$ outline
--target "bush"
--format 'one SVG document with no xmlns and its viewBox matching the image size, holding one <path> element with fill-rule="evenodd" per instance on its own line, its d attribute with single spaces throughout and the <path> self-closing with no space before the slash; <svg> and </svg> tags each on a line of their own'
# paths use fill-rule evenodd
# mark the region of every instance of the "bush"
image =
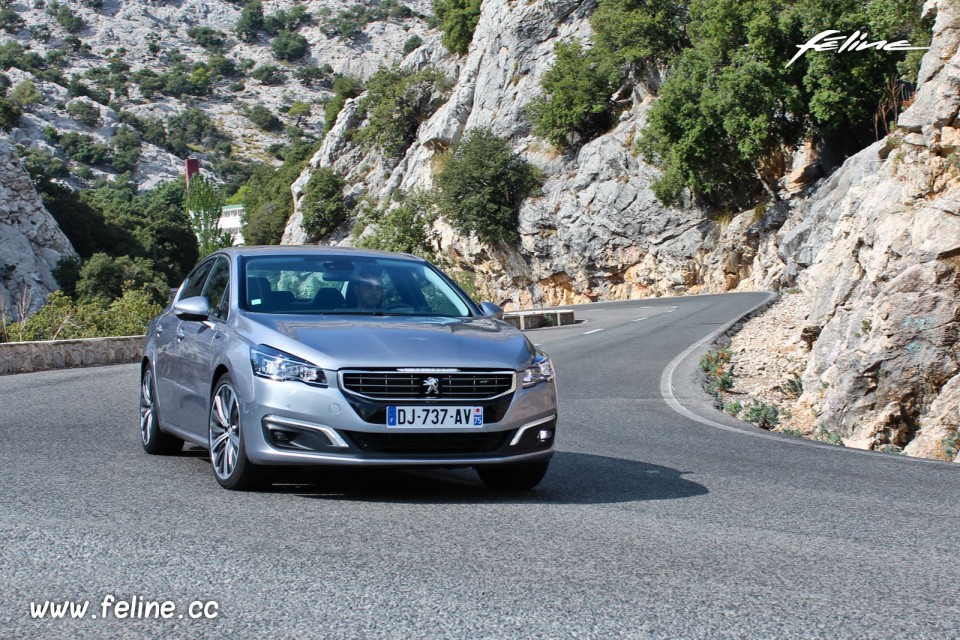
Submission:
<svg viewBox="0 0 960 640">
<path fill-rule="evenodd" d="M 284 61 L 291 61 L 300 59 L 308 52 L 309 46 L 305 37 L 296 33 L 285 31 L 275 37 L 271 45 L 271 49 L 275 58 Z"/>
<path fill-rule="evenodd" d="M 322 29 L 323 33 L 329 38 L 338 37 L 342 40 L 347 41 L 355 40 L 363 35 L 364 27 L 371 22 L 383 20 L 390 18 L 399 19 L 405 19 L 413 16 L 413 11 L 395 0 L 368 0 L 363 3 L 356 3 L 331 17 L 327 13 Z"/>
<path fill-rule="evenodd" d="M 57 5 L 54 15 L 55 20 L 63 29 L 69 33 L 75 33 L 83 29 L 85 25 L 84 21 L 67 5 Z M 48 13 L 55 5 L 51 4 Z"/>
<path fill-rule="evenodd" d="M 516 241 L 517 212 L 522 201 L 540 188 L 541 172 L 513 152 L 505 140 L 497 137 L 488 129 L 478 128 L 470 131 L 451 150 L 437 175 L 441 211 L 460 234 L 476 233 L 483 241 Z"/>
<path fill-rule="evenodd" d="M 89 127 L 97 127 L 100 123 L 100 110 L 93 104 L 85 100 L 74 100 L 69 103 L 66 108 L 68 115 L 78 122 Z"/>
<path fill-rule="evenodd" d="M 745 409 L 742 416 L 743 420 L 757 425 L 758 427 L 769 430 L 775 427 L 779 424 L 779 411 L 776 406 L 767 404 L 761 401 L 753 401 L 750 406 Z"/>
<path fill-rule="evenodd" d="M 311 86 L 320 81 L 326 80 L 331 74 L 326 73 L 324 70 L 316 65 L 309 65 L 298 68 L 294 71 L 294 77 L 307 86 Z"/>
<path fill-rule="evenodd" d="M 609 129 L 613 121 L 612 95 L 617 88 L 619 69 L 610 58 L 597 49 L 584 51 L 579 44 L 558 43 L 555 47 L 556 61 L 543 77 L 542 86 L 546 95 L 533 101 L 529 110 L 535 133 L 547 139 L 554 145 L 566 146 L 572 142 L 572 133 L 587 140 Z"/>
<path fill-rule="evenodd" d="M 127 288 L 121 296 L 108 305 L 98 300 L 76 303 L 59 290 L 48 295 L 46 304 L 25 322 L 21 334 L 12 336 L 19 340 L 45 340 L 140 335 L 144 334 L 150 319 L 163 311 L 163 305 L 157 302 L 151 290 Z"/>
<path fill-rule="evenodd" d="M 207 66 L 211 72 L 220 77 L 232 78 L 239 77 L 240 73 L 234 60 L 226 57 L 218 53 L 210 56 L 207 60 Z"/>
<path fill-rule="evenodd" d="M 245 3 L 242 9 L 240 17 L 235 26 L 235 31 L 239 38 L 247 42 L 254 42 L 257 38 L 259 31 L 264 27 L 264 18 L 262 5 L 259 0 L 252 0 Z"/>
<path fill-rule="evenodd" d="M 443 88 L 444 80 L 440 72 L 431 68 L 414 72 L 408 68 L 379 69 L 366 82 L 366 94 L 357 105 L 360 113 L 367 118 L 367 124 L 356 132 L 355 139 L 366 148 L 377 148 L 389 157 L 399 157 L 415 139 L 418 125 L 432 114 L 431 95 L 439 88 Z"/>
<path fill-rule="evenodd" d="M 218 129 L 210 117 L 203 111 L 197 108 L 192 107 L 169 119 L 166 126 L 167 136 L 167 148 L 175 154 L 181 156 L 186 156 L 192 152 L 194 147 L 211 150 L 227 139 Z"/>
<path fill-rule="evenodd" d="M 462 55 L 466 54 L 473 37 L 474 32 L 479 19 L 482 0 L 434 0 L 433 4 L 434 12 L 439 22 L 440 28 L 443 32 L 442 40 L 443 44 L 449 51 Z"/>
<path fill-rule="evenodd" d="M 431 195 L 424 193 L 416 193 L 408 196 L 395 192 L 394 197 L 397 201 L 383 210 L 371 205 L 364 206 L 352 231 L 358 247 L 413 254 L 428 260 L 434 258 L 434 252 L 429 240 L 429 230 L 436 217 L 436 206 Z M 359 236 L 370 226 L 374 227 L 374 232 Z"/>
<path fill-rule="evenodd" d="M 262 165 L 256 168 L 249 179 L 228 202 L 232 204 L 244 203 L 243 235 L 248 244 L 279 244 L 287 221 L 294 211 L 294 206 L 290 186 L 299 176 L 315 149 L 305 144 L 291 146 L 285 154 L 283 165 L 276 169 Z"/>
<path fill-rule="evenodd" d="M 199 45 L 212 53 L 221 53 L 225 41 L 225 34 L 210 27 L 204 26 L 194 26 L 187 29 L 187 35 Z"/>
<path fill-rule="evenodd" d="M 110 165 L 119 172 L 133 171 L 136 167 L 140 157 L 142 143 L 139 135 L 130 126 L 122 125 L 110 140 L 111 156 Z"/>
<path fill-rule="evenodd" d="M 70 132 L 62 135 L 59 141 L 60 147 L 69 158 L 75 161 L 93 165 L 108 165 L 111 159 L 111 152 L 108 146 L 97 141 L 90 136 Z"/>
<path fill-rule="evenodd" d="M 81 267 L 76 289 L 79 299 L 89 301 L 97 300 L 108 304 L 123 295 L 125 289 L 149 287 L 160 300 L 166 299 L 166 281 L 154 271 L 152 263 L 145 258 L 131 258 L 127 256 L 114 257 L 104 253 L 97 253 L 90 257 Z"/>
<path fill-rule="evenodd" d="M 248 106 L 242 108 L 243 114 L 257 126 L 265 131 L 279 131 L 283 129 L 282 124 L 278 118 L 265 107 L 261 105 L 257 104 Z"/>
<path fill-rule="evenodd" d="M 402 50 L 403 55 L 405 56 L 422 46 L 423 42 L 422 38 L 418 35 L 413 35 L 405 41 Z"/>
<path fill-rule="evenodd" d="M 313 238 L 318 238 L 326 235 L 335 230 L 337 226 L 347 218 L 347 210 L 344 202 L 343 193 L 344 183 L 334 171 L 328 168 L 321 168 L 314 171 L 304 189 L 304 193 L 301 203 L 301 210 L 303 217 L 303 228 Z"/>
<path fill-rule="evenodd" d="M 32 105 L 43 101 L 43 96 L 39 91 L 31 80 L 25 79 L 17 84 L 10 92 L 7 97 L 16 103 L 22 108 L 28 108 Z"/>
<path fill-rule="evenodd" d="M 338 115 L 347 100 L 359 96 L 363 90 L 363 84 L 360 79 L 352 76 L 339 76 L 334 79 L 333 84 L 334 97 L 325 105 L 324 131 L 329 131 L 335 123 Z"/>
<path fill-rule="evenodd" d="M 19 105 L 4 97 L 0 99 L 0 130 L 8 132 L 17 125 L 23 112 Z"/>
<path fill-rule="evenodd" d="M 906 54 L 854 56 L 809 53 L 787 67 L 783 55 L 828 26 L 846 35 L 858 29 L 892 40 L 903 39 L 915 43 L 927 38 L 930 25 L 920 20 L 918 7 L 889 0 L 787 3 L 765 0 L 732 3 L 721 0 L 707 0 L 689 4 L 689 20 L 684 29 L 690 45 L 673 59 L 671 69 L 652 108 L 639 147 L 646 159 L 662 168 L 662 177 L 653 187 L 659 199 L 668 204 L 678 204 L 685 189 L 716 207 L 745 208 L 774 194 L 772 185 L 781 176 L 770 168 L 782 150 L 810 137 L 831 142 L 848 155 L 874 140 L 874 120 L 889 83 L 902 87 L 914 81 L 915 77 L 899 77 Z"/>
<path fill-rule="evenodd" d="M 688 10 L 688 2 L 662 2 L 658 0 L 602 0 L 590 19 L 594 34 L 594 43 L 608 55 L 620 62 L 631 64 L 648 62 L 663 63 L 689 44 L 684 31 Z"/>
<path fill-rule="evenodd" d="M 2 8 L 0 11 L 0 29 L 10 34 L 14 34 L 24 28 L 25 22 L 16 11 L 8 8 Z"/>
<path fill-rule="evenodd" d="M 251 74 L 251 77 L 265 85 L 271 86 L 283 84 L 286 80 L 286 75 L 278 68 L 269 64 L 263 64 L 254 69 Z"/>
</svg>

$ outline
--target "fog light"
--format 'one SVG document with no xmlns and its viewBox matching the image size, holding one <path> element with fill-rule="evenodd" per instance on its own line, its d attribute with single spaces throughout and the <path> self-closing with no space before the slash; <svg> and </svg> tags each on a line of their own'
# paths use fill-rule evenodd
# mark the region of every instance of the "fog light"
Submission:
<svg viewBox="0 0 960 640">
<path fill-rule="evenodd" d="M 295 434 L 289 432 L 277 430 L 273 430 L 272 433 L 274 440 L 278 442 L 286 443 L 291 441 Z"/>
<path fill-rule="evenodd" d="M 553 431 L 548 429 L 544 429 L 539 431 L 537 438 L 539 442 L 546 442 L 550 441 L 553 437 Z"/>
</svg>

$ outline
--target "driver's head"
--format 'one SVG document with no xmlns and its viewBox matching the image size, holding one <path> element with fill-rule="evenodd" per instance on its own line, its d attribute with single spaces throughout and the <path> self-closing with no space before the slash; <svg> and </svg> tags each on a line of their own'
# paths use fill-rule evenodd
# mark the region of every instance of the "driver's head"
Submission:
<svg viewBox="0 0 960 640">
<path fill-rule="evenodd" d="M 355 279 L 352 283 L 356 292 L 359 306 L 364 307 L 375 307 L 380 305 L 383 295 L 382 281 L 378 276 L 372 275 L 365 275 Z"/>
</svg>

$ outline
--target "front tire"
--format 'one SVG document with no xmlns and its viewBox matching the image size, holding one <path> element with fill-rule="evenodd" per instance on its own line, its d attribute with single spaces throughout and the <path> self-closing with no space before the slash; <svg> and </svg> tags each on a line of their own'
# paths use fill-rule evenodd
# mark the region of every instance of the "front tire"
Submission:
<svg viewBox="0 0 960 640">
<path fill-rule="evenodd" d="M 263 479 L 260 469 L 248 460 L 239 419 L 240 411 L 238 396 L 230 375 L 225 373 L 217 382 L 212 398 L 209 421 L 208 440 L 211 462 L 217 481 L 222 487 L 232 490 L 248 490 L 261 486 Z"/>
<path fill-rule="evenodd" d="M 142 444 L 145 452 L 152 455 L 173 455 L 181 451 L 183 444 L 183 440 L 161 430 L 156 398 L 156 389 L 151 367 L 147 366 L 142 373 L 141 382 L 140 409 L 140 424 Z"/>
<path fill-rule="evenodd" d="M 476 470 L 482 482 L 490 489 L 508 491 L 524 491 L 532 489 L 540 483 L 547 471 L 550 462 L 536 462 L 530 463 L 476 467 Z"/>
</svg>

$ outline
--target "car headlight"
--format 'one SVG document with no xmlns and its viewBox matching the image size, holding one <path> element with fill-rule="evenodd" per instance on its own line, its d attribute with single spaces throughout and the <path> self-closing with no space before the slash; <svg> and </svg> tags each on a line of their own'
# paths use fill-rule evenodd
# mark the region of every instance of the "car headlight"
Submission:
<svg viewBox="0 0 960 640">
<path fill-rule="evenodd" d="M 314 386 L 327 387 L 327 380 L 322 369 L 307 361 L 265 345 L 258 345 L 250 348 L 250 355 L 253 372 L 256 376 L 279 381 L 290 380 L 299 381 Z"/>
<path fill-rule="evenodd" d="M 542 382 L 552 382 L 555 378 L 555 374 L 550 359 L 544 354 L 538 353 L 534 360 L 533 364 L 525 370 L 523 380 L 523 387 L 530 387 Z"/>
</svg>

